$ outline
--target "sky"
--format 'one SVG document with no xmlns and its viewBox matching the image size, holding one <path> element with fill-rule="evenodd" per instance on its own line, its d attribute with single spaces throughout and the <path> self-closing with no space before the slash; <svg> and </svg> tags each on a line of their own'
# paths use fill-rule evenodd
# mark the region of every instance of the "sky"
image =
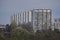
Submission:
<svg viewBox="0 0 60 40">
<path fill-rule="evenodd" d="M 60 7 L 59 3 L 60 5 L 60 0 L 0 0 L 0 24 L 10 24 L 10 16 L 14 14 L 20 13 L 22 10 L 22 12 L 27 11 L 34 9 L 37 9 L 35 8 L 40 9 L 41 9 L 45 8 L 46 10 L 46 8 L 51 9 L 52 9 L 52 20 L 54 20 L 54 18 L 60 18 Z"/>
</svg>

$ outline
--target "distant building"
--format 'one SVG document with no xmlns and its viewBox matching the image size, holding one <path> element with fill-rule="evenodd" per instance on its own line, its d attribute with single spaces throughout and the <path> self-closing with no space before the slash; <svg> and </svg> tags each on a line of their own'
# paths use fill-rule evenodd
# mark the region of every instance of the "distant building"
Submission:
<svg viewBox="0 0 60 40">
<path fill-rule="evenodd" d="M 54 29 L 58 29 L 60 32 L 60 18 L 56 18 L 54 21 Z"/>
<path fill-rule="evenodd" d="M 39 30 L 47 30 L 51 29 L 51 9 L 34 9 L 33 11 L 32 9 L 33 15 L 33 27 L 34 31 Z"/>
<path fill-rule="evenodd" d="M 17 25 L 27 24 L 31 26 L 29 27 L 32 27 L 32 29 L 35 33 L 37 30 L 47 30 L 51 29 L 51 9 L 33 9 L 33 10 L 21 13 L 19 13 L 15 15 L 11 16 L 11 22 L 15 21 Z"/>
<path fill-rule="evenodd" d="M 54 31 L 54 23 L 52 23 L 51 28 L 52 31 Z"/>
<path fill-rule="evenodd" d="M 0 23 L 0 30 L 4 30 L 6 28 L 5 25 L 1 25 Z"/>
<path fill-rule="evenodd" d="M 6 28 L 5 25 L 0 25 L 0 28 Z"/>
</svg>

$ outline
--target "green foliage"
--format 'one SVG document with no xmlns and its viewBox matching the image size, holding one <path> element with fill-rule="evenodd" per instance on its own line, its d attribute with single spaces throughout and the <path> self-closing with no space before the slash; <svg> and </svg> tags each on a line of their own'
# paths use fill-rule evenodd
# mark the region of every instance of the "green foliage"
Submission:
<svg viewBox="0 0 60 40">
<path fill-rule="evenodd" d="M 57 33 L 53 31 L 46 31 L 44 32 L 39 32 L 41 33 L 38 32 L 34 35 L 36 35 L 36 40 L 52 40 L 56 39 L 56 36 L 59 35 L 60 35 L 60 33 Z"/>
<path fill-rule="evenodd" d="M 60 35 L 60 33 L 57 33 L 53 31 L 40 32 L 33 33 L 27 31 L 27 30 L 20 28 L 22 29 L 17 29 L 11 33 L 11 37 L 9 38 L 10 37 L 6 37 L 4 36 L 3 38 L 0 34 L 0 40 L 53 40 L 57 37 L 56 36 L 58 37 L 58 35 Z M 59 36 L 59 37 L 60 37 L 60 36 Z"/>
<path fill-rule="evenodd" d="M 14 29 L 15 31 L 17 24 L 16 26 L 16 22 L 14 20 L 10 25 L 13 31 Z"/>
<path fill-rule="evenodd" d="M 0 34 L 0 40 L 4 40 L 4 39 Z"/>
<path fill-rule="evenodd" d="M 29 32 L 23 29 L 18 29 L 13 32 L 12 33 L 10 38 L 5 37 L 6 40 L 28 40 L 32 39 L 33 36 L 32 33 Z"/>
</svg>

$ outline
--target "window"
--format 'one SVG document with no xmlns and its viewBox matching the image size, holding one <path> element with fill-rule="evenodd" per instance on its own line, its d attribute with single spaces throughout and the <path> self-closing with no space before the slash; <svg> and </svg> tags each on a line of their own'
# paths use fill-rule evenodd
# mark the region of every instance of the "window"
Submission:
<svg viewBox="0 0 60 40">
<path fill-rule="evenodd" d="M 46 12 L 46 10 L 43 10 L 43 12 Z"/>
<path fill-rule="evenodd" d="M 60 23 L 60 18 L 59 21 Z"/>
<path fill-rule="evenodd" d="M 42 10 L 39 10 L 39 12 L 42 12 Z"/>
<path fill-rule="evenodd" d="M 50 12 L 50 10 L 47 10 L 47 12 Z"/>
<path fill-rule="evenodd" d="M 56 18 L 55 21 L 56 22 L 57 22 Z"/>
</svg>

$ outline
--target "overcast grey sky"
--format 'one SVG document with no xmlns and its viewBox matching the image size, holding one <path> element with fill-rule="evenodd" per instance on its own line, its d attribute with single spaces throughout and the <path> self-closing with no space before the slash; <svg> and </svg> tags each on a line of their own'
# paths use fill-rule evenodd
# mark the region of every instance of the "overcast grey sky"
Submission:
<svg viewBox="0 0 60 40">
<path fill-rule="evenodd" d="M 10 23 L 10 16 L 14 14 L 14 13 L 17 14 L 15 13 L 20 13 L 22 10 L 23 12 L 26 11 L 38 8 L 38 9 L 42 8 L 40 9 L 45 8 L 53 9 L 52 10 L 52 18 L 59 18 L 60 16 L 60 0 L 0 0 L 0 24 L 5 24 Z"/>
</svg>

